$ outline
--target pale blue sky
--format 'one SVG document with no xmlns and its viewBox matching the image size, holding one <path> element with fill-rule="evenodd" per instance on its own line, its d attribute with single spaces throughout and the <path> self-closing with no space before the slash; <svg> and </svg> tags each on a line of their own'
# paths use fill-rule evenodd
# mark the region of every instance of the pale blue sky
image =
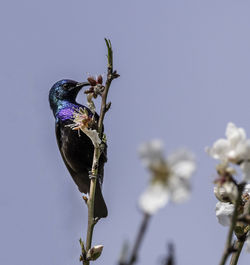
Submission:
<svg viewBox="0 0 250 265">
<path fill-rule="evenodd" d="M 198 169 L 193 179 L 193 196 L 189 202 L 179 206 L 169 205 L 153 218 L 141 252 L 140 264 L 159 264 L 159 257 L 165 254 L 166 243 L 171 240 L 176 244 L 178 265 L 205 265 L 218 264 L 225 240 L 226 230 L 217 223 L 214 212 L 216 200 L 212 192 L 215 173 L 215 162 L 204 153 L 204 147 L 223 135 L 228 121 L 245 128 L 250 137 L 250 15 L 250 2 L 246 0 L 158 0 L 152 1 L 134 0 L 120 1 L 116 0 L 92 1 L 81 0 L 69 1 L 64 0 L 24 1 L 2 1 L 0 11 L 1 44 L 0 55 L 0 67 L 2 128 L 0 140 L 1 146 L 2 174 L 0 186 L 1 225 L 0 232 L 0 264 L 39 265 L 77 265 L 80 250 L 78 240 L 86 231 L 86 208 L 59 155 L 54 134 L 54 120 L 48 104 L 48 92 L 53 83 L 65 77 L 81 81 L 86 80 L 86 73 L 97 74 L 106 71 L 106 51 L 104 37 L 110 38 L 114 48 L 114 65 L 122 77 L 113 82 L 109 97 L 113 104 L 105 122 L 105 127 L 109 143 L 109 160 L 105 169 L 104 194 L 109 210 L 109 216 L 95 227 L 94 244 L 104 244 L 103 256 L 94 264 L 116 264 L 122 243 L 126 239 L 133 241 L 141 218 L 136 205 L 137 198 L 147 184 L 148 175 L 138 159 L 136 149 L 141 142 L 155 138 L 164 140 L 167 152 L 185 145 L 197 155 Z M 248 264 L 250 256 L 243 252 L 239 265 Z M 84 97 L 82 93 L 78 100 L 83 101 Z"/>
</svg>

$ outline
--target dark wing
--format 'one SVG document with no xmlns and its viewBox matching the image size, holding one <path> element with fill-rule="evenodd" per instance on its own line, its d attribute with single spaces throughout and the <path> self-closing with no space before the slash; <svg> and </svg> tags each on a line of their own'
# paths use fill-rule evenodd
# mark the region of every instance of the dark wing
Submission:
<svg viewBox="0 0 250 265">
<path fill-rule="evenodd" d="M 77 131 L 74 131 L 69 127 L 67 125 L 73 122 L 70 120 L 62 121 L 60 120 L 56 122 L 56 136 L 59 149 L 64 162 L 74 181 L 78 187 L 81 192 L 88 193 L 90 184 L 89 171 L 91 170 L 93 157 L 94 147 L 90 139 L 81 131 L 79 136 Z M 107 149 L 106 145 L 99 161 L 98 174 L 99 179 L 98 183 L 96 187 L 96 191 L 94 211 L 94 216 L 99 218 L 106 217 L 108 213 L 106 205 L 102 195 L 101 189 L 101 185 L 103 181 L 104 168 L 104 164 L 107 160 L 106 155 Z"/>
<path fill-rule="evenodd" d="M 66 126 L 72 121 L 59 121 L 55 123 L 57 124 L 55 128 L 57 141 L 60 152 L 64 162 L 66 166 L 74 181 L 79 188 L 80 192 L 87 193 L 89 190 L 89 172 L 91 169 L 93 154 L 93 148 L 92 144 L 90 140 L 86 135 L 81 135 L 79 138 L 77 131 L 72 131 L 72 129 Z"/>
</svg>

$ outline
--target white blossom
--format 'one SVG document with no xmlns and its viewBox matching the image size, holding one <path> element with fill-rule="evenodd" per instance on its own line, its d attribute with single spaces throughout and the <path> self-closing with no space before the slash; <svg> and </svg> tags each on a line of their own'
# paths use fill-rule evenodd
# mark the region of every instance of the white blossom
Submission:
<svg viewBox="0 0 250 265">
<path fill-rule="evenodd" d="M 244 129 L 236 127 L 234 123 L 229 122 L 227 126 L 225 136 L 226 134 L 226 139 L 220 139 L 215 142 L 212 147 L 208 148 L 207 149 L 208 154 L 214 158 L 215 159 L 221 160 L 223 162 L 229 162 L 237 164 L 238 163 L 242 161 L 249 160 L 250 158 L 250 140 L 246 138 L 246 134 Z"/>
<path fill-rule="evenodd" d="M 243 176 L 243 181 L 250 181 L 250 139 L 247 139 L 246 134 L 244 129 L 236 127 L 233 123 L 229 122 L 227 126 L 225 136 L 226 134 L 226 139 L 220 139 L 215 142 L 212 147 L 206 148 L 207 153 L 213 158 L 221 161 L 222 163 L 226 164 L 228 163 L 239 164 L 242 170 Z"/>
<path fill-rule="evenodd" d="M 217 202 L 216 207 L 216 216 L 218 220 L 219 223 L 224 226 L 229 226 L 231 222 L 232 215 L 234 210 L 234 205 L 230 203 L 221 202 Z"/>
<path fill-rule="evenodd" d="M 190 178 L 196 168 L 193 155 L 189 152 L 185 150 L 180 150 L 172 154 L 166 159 L 163 154 L 163 143 L 157 139 L 144 144 L 140 147 L 139 151 L 143 164 L 150 170 L 152 177 L 150 184 L 139 199 L 139 206 L 143 212 L 150 214 L 156 213 L 159 209 L 164 207 L 168 202 L 170 200 L 176 203 L 180 203 L 183 202 L 189 198 L 191 189 Z"/>
</svg>

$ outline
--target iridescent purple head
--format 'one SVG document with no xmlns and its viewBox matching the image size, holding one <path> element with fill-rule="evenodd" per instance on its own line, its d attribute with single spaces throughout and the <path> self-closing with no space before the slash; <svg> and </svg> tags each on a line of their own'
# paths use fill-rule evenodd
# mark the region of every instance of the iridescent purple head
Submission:
<svg viewBox="0 0 250 265">
<path fill-rule="evenodd" d="M 71 103 L 75 103 L 76 98 L 78 93 L 82 87 L 90 85 L 88 82 L 84 82 L 80 83 L 72 80 L 64 79 L 65 80 L 61 80 L 54 84 L 50 90 L 49 94 L 49 98 L 50 106 L 53 111 L 54 115 L 57 112 L 61 105 L 65 104 L 67 102 Z"/>
</svg>

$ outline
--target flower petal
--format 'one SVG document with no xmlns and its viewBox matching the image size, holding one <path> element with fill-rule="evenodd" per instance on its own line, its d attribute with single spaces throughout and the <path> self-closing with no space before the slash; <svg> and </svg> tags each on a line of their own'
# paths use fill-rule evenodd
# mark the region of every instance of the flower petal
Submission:
<svg viewBox="0 0 250 265">
<path fill-rule="evenodd" d="M 234 209 L 234 205 L 229 203 L 219 202 L 216 205 L 216 216 L 218 220 L 219 223 L 224 226 L 229 226 L 231 221 L 231 219 Z"/>
<path fill-rule="evenodd" d="M 234 146 L 239 145 L 237 144 L 243 141 L 246 140 L 246 134 L 244 129 L 243 128 L 239 128 L 235 126 L 236 125 L 230 122 L 231 123 L 228 123 L 226 130 L 226 136 L 230 142 L 232 146 Z"/>
<path fill-rule="evenodd" d="M 191 176 L 194 172 L 196 168 L 196 165 L 194 159 L 194 155 L 190 152 L 188 150 L 182 149 L 173 153 L 168 157 L 167 161 L 170 166 L 171 170 L 173 173 L 175 175 L 181 178 L 190 178 Z"/>
<path fill-rule="evenodd" d="M 166 186 L 162 185 L 159 181 L 149 186 L 139 199 L 139 206 L 144 213 L 151 214 L 151 215 L 156 213 L 159 209 L 164 207 L 167 204 L 169 195 Z"/>
<path fill-rule="evenodd" d="M 246 184 L 248 185 L 245 185 L 243 193 L 248 193 L 250 196 L 250 184 Z"/>
<path fill-rule="evenodd" d="M 159 140 L 156 139 L 145 143 L 140 146 L 138 151 L 143 163 L 146 167 L 149 167 L 157 165 L 163 161 L 164 160 L 163 151 L 163 142 Z"/>
<path fill-rule="evenodd" d="M 191 176 L 194 172 L 196 168 L 196 166 L 194 162 L 188 161 L 180 161 L 180 162 L 173 166 L 172 169 L 172 170 L 176 176 L 178 176 L 182 178 L 190 178 Z"/>
<path fill-rule="evenodd" d="M 206 152 L 212 157 L 215 159 L 218 159 L 223 161 L 227 160 L 227 154 L 230 147 L 228 140 L 224 139 L 220 139 L 216 141 L 211 148 L 206 148 Z"/>
<path fill-rule="evenodd" d="M 169 185 L 170 196 L 171 200 L 175 203 L 182 203 L 189 199 L 191 194 L 191 185 L 189 180 L 184 178 L 179 178 L 175 176 L 172 176 L 169 180 L 168 187 Z"/>
<path fill-rule="evenodd" d="M 218 185 L 214 187 L 214 193 L 217 199 L 222 202 L 232 202 L 232 203 L 236 201 L 238 194 L 238 189 L 236 185 L 231 181 L 227 181 L 221 184 L 219 182 Z"/>
</svg>

